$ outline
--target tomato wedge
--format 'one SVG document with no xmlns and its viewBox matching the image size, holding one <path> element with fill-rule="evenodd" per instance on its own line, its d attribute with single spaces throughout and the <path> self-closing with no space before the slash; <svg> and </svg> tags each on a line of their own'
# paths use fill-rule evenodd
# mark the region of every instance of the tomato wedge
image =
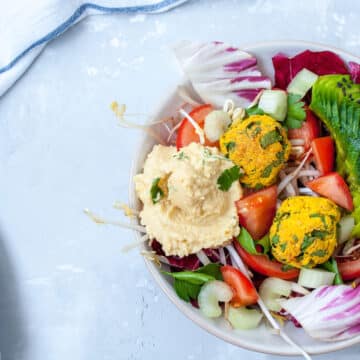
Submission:
<svg viewBox="0 0 360 360">
<path fill-rule="evenodd" d="M 235 307 L 247 306 L 255 304 L 258 300 L 258 295 L 256 290 L 254 286 L 250 280 L 239 270 L 229 265 L 225 265 L 220 268 L 224 281 L 232 288 L 233 292 L 233 297 L 231 301 L 231 305 Z"/>
<path fill-rule="evenodd" d="M 256 192 L 244 197 L 236 202 L 237 209 L 240 223 L 250 234 L 255 241 L 263 237 L 268 231 L 271 225 L 276 212 L 277 190 L 277 186 L 275 185 Z"/>
<path fill-rule="evenodd" d="M 343 280 L 347 281 L 349 280 L 353 280 L 360 277 L 360 258 L 353 260 L 348 260 L 344 262 L 337 261 L 338 267 L 338 269 L 343 279 Z"/>
<path fill-rule="evenodd" d="M 253 255 L 249 253 L 241 246 L 236 239 L 233 244 L 243 261 L 253 270 L 263 275 L 271 277 L 275 277 L 286 280 L 289 280 L 297 278 L 299 274 L 299 269 L 290 269 L 286 271 L 283 270 L 283 264 L 280 263 L 274 260 L 270 260 L 267 256 L 263 255 Z"/>
<path fill-rule="evenodd" d="M 311 143 L 312 150 L 315 158 L 315 162 L 318 170 L 320 171 L 321 175 L 327 174 L 333 171 L 335 154 L 335 148 L 333 139 L 329 136 L 325 137 L 321 137 L 314 139 Z"/>
<path fill-rule="evenodd" d="M 313 114 L 311 110 L 307 108 L 306 111 L 306 118 L 301 127 L 297 129 L 288 129 L 288 139 L 300 139 L 304 140 L 304 149 L 305 151 L 309 150 L 311 146 L 311 142 L 316 138 L 320 136 L 320 131 L 321 131 L 319 119 Z"/>
<path fill-rule="evenodd" d="M 184 118 L 182 121 L 177 133 L 176 145 L 178 149 L 188 145 L 193 142 L 199 143 L 200 139 L 198 135 L 195 131 L 195 129 L 188 119 Z M 188 115 L 197 122 L 202 129 L 204 125 L 205 118 L 213 109 L 212 105 L 206 104 L 207 105 L 202 105 L 192 110 Z M 218 146 L 218 142 L 214 143 L 205 138 L 205 146 Z"/>
<path fill-rule="evenodd" d="M 352 197 L 348 186 L 343 178 L 336 172 L 331 173 L 317 178 L 307 183 L 306 186 L 315 192 L 331 200 L 344 208 L 349 211 L 352 211 L 354 207 Z"/>
</svg>

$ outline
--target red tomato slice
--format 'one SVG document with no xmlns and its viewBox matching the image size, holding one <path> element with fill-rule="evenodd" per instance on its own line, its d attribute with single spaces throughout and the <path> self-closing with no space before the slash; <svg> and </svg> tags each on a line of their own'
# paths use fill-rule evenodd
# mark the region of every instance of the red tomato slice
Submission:
<svg viewBox="0 0 360 360">
<path fill-rule="evenodd" d="M 314 139 L 311 143 L 312 150 L 315 158 L 315 162 L 318 169 L 322 175 L 324 175 L 333 171 L 334 164 L 335 150 L 334 142 L 330 136 L 325 137 L 321 137 Z"/>
<path fill-rule="evenodd" d="M 229 265 L 225 265 L 220 268 L 224 281 L 232 288 L 233 292 L 233 297 L 231 301 L 231 306 L 238 307 L 252 305 L 256 303 L 258 299 L 258 295 L 256 290 L 254 286 L 250 280 L 239 270 Z"/>
<path fill-rule="evenodd" d="M 277 185 L 253 193 L 237 201 L 236 204 L 240 223 L 250 234 L 255 241 L 263 237 L 268 231 L 271 225 L 276 212 L 277 190 Z"/>
<path fill-rule="evenodd" d="M 310 109 L 306 109 L 306 118 L 302 125 L 299 129 L 288 129 L 288 139 L 301 139 L 305 141 L 304 147 L 305 151 L 310 150 L 311 143 L 314 139 L 320 136 L 320 132 L 321 130 L 320 126 L 320 122 Z"/>
<path fill-rule="evenodd" d="M 352 211 L 354 207 L 352 197 L 348 186 L 342 177 L 336 172 L 331 173 L 317 178 L 307 183 L 306 186 L 315 192 L 331 200 L 344 208 L 349 211 Z"/>
<path fill-rule="evenodd" d="M 348 260 L 344 262 L 341 262 L 337 261 L 338 265 L 338 269 L 344 281 L 352 280 L 360 277 L 360 258 L 357 259 L 353 260 Z"/>
<path fill-rule="evenodd" d="M 270 260 L 267 256 L 263 255 L 253 255 L 249 253 L 241 246 L 236 239 L 233 243 L 237 251 L 244 262 L 253 270 L 263 275 L 271 277 L 275 277 L 286 280 L 289 280 L 297 278 L 299 274 L 299 269 L 292 269 L 285 271 L 282 269 L 284 265 L 274 260 Z"/>
<path fill-rule="evenodd" d="M 200 139 L 194 128 L 188 119 L 184 118 L 182 121 L 177 133 L 176 145 L 178 149 L 182 147 L 186 146 L 193 142 L 199 143 Z M 207 104 L 198 107 L 192 110 L 188 115 L 197 122 L 202 129 L 204 125 L 205 118 L 213 109 L 212 105 Z M 218 142 L 213 143 L 209 141 L 209 140 L 205 138 L 205 146 L 218 146 Z"/>
</svg>

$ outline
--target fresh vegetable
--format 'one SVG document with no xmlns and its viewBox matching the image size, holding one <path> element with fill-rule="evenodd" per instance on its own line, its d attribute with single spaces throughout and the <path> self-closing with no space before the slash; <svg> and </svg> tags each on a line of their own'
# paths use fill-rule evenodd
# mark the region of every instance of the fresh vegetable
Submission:
<svg viewBox="0 0 360 360">
<path fill-rule="evenodd" d="M 339 223 L 338 232 L 338 240 L 339 244 L 342 244 L 350 239 L 350 237 L 355 225 L 355 221 L 353 217 L 349 215 L 347 215 L 342 218 Z"/>
<path fill-rule="evenodd" d="M 339 273 L 338 265 L 335 259 L 332 257 L 326 262 L 321 265 L 322 268 L 335 274 L 334 281 L 333 280 L 334 285 L 338 285 L 343 284 L 343 280 L 340 271 Z"/>
<path fill-rule="evenodd" d="M 272 58 L 275 72 L 275 86 L 282 89 L 286 89 L 291 80 L 292 80 L 299 71 L 305 68 L 318 75 L 337 74 L 348 74 L 348 70 L 345 64 L 341 58 L 333 52 L 327 51 L 314 52 L 309 50 L 304 51 L 289 59 L 286 55 L 280 53 L 276 55 Z"/>
<path fill-rule="evenodd" d="M 301 97 L 300 95 L 292 94 L 288 94 L 287 101 L 287 111 L 285 123 L 284 125 L 289 129 L 298 129 L 302 126 L 304 121 L 306 118 L 306 112 L 304 107 L 305 103 L 301 101 Z"/>
<path fill-rule="evenodd" d="M 160 186 L 159 187 L 160 178 L 155 178 L 152 183 L 152 185 L 150 191 L 151 198 L 153 203 L 155 204 L 159 202 L 164 195 L 164 193 Z"/>
<path fill-rule="evenodd" d="M 219 305 L 219 302 L 228 302 L 232 299 L 233 295 L 232 289 L 225 283 L 221 281 L 216 280 L 212 280 L 203 285 L 198 295 L 198 303 L 200 310 L 206 317 L 213 318 L 219 317 L 222 313 L 222 309 Z"/>
<path fill-rule="evenodd" d="M 229 115 L 225 112 L 221 110 L 214 110 L 205 117 L 204 128 L 206 138 L 210 140 L 208 141 L 214 142 L 218 141 L 222 135 L 231 123 L 231 119 Z"/>
<path fill-rule="evenodd" d="M 306 119 L 302 124 L 300 128 L 290 127 L 289 125 L 288 136 L 289 139 L 300 139 L 304 140 L 304 152 L 311 148 L 311 142 L 320 135 L 320 124 L 318 120 L 315 116 L 309 109 L 305 109 L 306 115 Z"/>
<path fill-rule="evenodd" d="M 269 115 L 275 119 L 282 122 L 285 118 L 287 113 L 287 95 L 285 91 L 276 89 L 274 90 L 264 90 L 260 98 L 259 102 L 258 107 L 264 111 L 264 113 Z"/>
<path fill-rule="evenodd" d="M 221 272 L 224 280 L 231 288 L 233 292 L 233 296 L 231 300 L 231 305 L 234 307 L 238 307 L 252 305 L 257 303 L 258 297 L 255 287 L 252 283 L 242 272 L 235 268 L 229 265 L 221 266 Z"/>
<path fill-rule="evenodd" d="M 349 68 L 352 81 L 356 84 L 359 84 L 360 82 L 360 64 L 353 62 L 349 62 Z"/>
<path fill-rule="evenodd" d="M 275 215 L 276 210 L 277 192 L 277 187 L 275 184 L 274 186 L 258 191 L 241 199 L 236 202 L 240 224 L 246 229 L 254 240 L 257 240 L 263 237 L 269 230 Z"/>
<path fill-rule="evenodd" d="M 257 59 L 253 56 L 239 49 L 220 42 L 198 43 L 188 41 L 184 41 L 174 46 L 175 55 L 187 77 L 188 77 L 196 91 L 204 102 L 211 103 L 216 107 L 221 108 L 226 100 L 230 99 L 234 101 L 235 105 L 245 108 L 250 104 L 261 90 L 271 88 L 271 83 L 270 79 L 262 74 L 257 66 Z"/>
<path fill-rule="evenodd" d="M 320 171 L 321 175 L 327 174 L 333 171 L 334 166 L 335 154 L 335 149 L 334 142 L 330 136 L 322 137 L 314 139 L 311 143 L 312 150 L 315 158 L 316 167 Z"/>
<path fill-rule="evenodd" d="M 189 302 L 192 299 L 197 299 L 199 293 L 202 285 L 209 281 L 216 280 L 222 280 L 222 276 L 220 272 L 220 265 L 213 263 L 211 263 L 194 271 L 168 272 L 162 272 L 174 278 L 174 288 L 178 296 L 185 301 Z"/>
<path fill-rule="evenodd" d="M 318 77 L 319 76 L 305 68 L 304 68 L 298 72 L 288 85 L 287 90 L 288 93 L 298 95 L 302 98 L 303 98 L 317 80 Z"/>
<path fill-rule="evenodd" d="M 223 191 L 228 191 L 230 188 L 233 182 L 238 181 L 241 175 L 241 170 L 239 166 L 235 165 L 234 166 L 228 169 L 224 170 L 217 180 L 217 184 L 219 189 Z"/>
<path fill-rule="evenodd" d="M 342 177 L 336 172 L 333 172 L 326 175 L 317 178 L 311 181 L 307 182 L 306 186 L 315 192 L 331 200 L 344 208 L 349 211 L 352 211 L 354 208 L 352 197 L 348 186 Z"/>
<path fill-rule="evenodd" d="M 354 288 L 344 285 L 336 286 L 324 286 L 314 290 L 308 295 L 281 301 L 282 307 L 296 319 L 310 336 L 316 339 L 330 341 L 338 341 L 353 338 L 360 333 L 360 286 Z"/>
<path fill-rule="evenodd" d="M 184 118 L 182 121 L 177 133 L 176 145 L 178 149 L 188 145 L 192 142 L 200 143 L 200 137 L 196 132 L 194 127 L 188 119 Z M 205 119 L 208 114 L 213 111 L 212 105 L 202 105 L 192 110 L 189 115 L 202 129 L 204 126 Z M 205 146 L 216 146 L 217 144 L 212 142 L 205 137 Z"/>
<path fill-rule="evenodd" d="M 275 277 L 286 280 L 295 279 L 299 275 L 299 270 L 291 267 L 286 268 L 280 263 L 274 260 L 270 260 L 266 255 L 253 255 L 248 252 L 242 247 L 238 241 L 234 241 L 234 245 L 238 253 L 243 261 L 253 270 L 263 275 L 268 276 Z"/>
<path fill-rule="evenodd" d="M 329 75 L 319 77 L 313 88 L 312 99 L 310 107 L 325 124 L 335 142 L 337 155 L 336 162 L 336 169 L 339 174 L 342 175 L 349 184 L 355 208 L 353 215 L 356 224 L 352 234 L 355 236 L 360 236 L 360 120 L 360 84 L 354 84 L 351 80 L 349 75 Z M 340 204 L 350 211 L 353 209 L 353 204 L 348 195 L 347 186 L 344 186 L 345 190 L 340 194 L 345 197 L 344 205 Z M 336 186 L 342 188 L 341 183 Z M 336 179 L 333 177 L 333 186 Z"/>
<path fill-rule="evenodd" d="M 341 260 L 337 260 L 337 266 L 343 280 L 346 281 L 353 280 L 360 277 L 360 258 L 354 258 L 356 259 L 351 259 Z"/>
<path fill-rule="evenodd" d="M 270 248 L 270 243 L 268 235 L 266 235 L 262 238 L 259 240 L 255 242 L 251 235 L 249 233 L 245 228 L 242 228 L 238 237 L 238 240 L 241 245 L 245 250 L 251 254 L 258 255 L 266 254 L 269 252 Z"/>
<path fill-rule="evenodd" d="M 327 271 L 320 269 L 313 269 L 301 268 L 299 276 L 298 283 L 302 286 L 313 289 L 318 288 L 325 285 L 332 285 L 334 281 L 335 275 L 335 273 L 328 271 Z"/>
<path fill-rule="evenodd" d="M 292 289 L 292 283 L 275 277 L 267 277 L 261 284 L 259 290 L 259 294 L 262 299 L 269 310 L 277 312 L 281 310 L 282 306 L 280 305 L 279 300 L 282 297 L 289 297 L 291 293 Z"/>
<path fill-rule="evenodd" d="M 230 323 L 234 329 L 245 330 L 257 328 L 263 318 L 263 314 L 259 310 L 255 309 L 248 309 L 245 307 L 236 308 L 230 305 L 228 312 L 228 319 Z"/>
<path fill-rule="evenodd" d="M 336 205 L 327 199 L 307 196 L 293 196 L 284 200 L 281 205 L 277 210 L 275 218 L 270 230 L 270 240 L 272 248 L 272 253 L 277 260 L 281 262 L 298 268 L 305 267 L 312 268 L 328 260 L 334 251 L 337 244 L 336 234 L 336 225 L 340 218 L 340 213 Z"/>
</svg>

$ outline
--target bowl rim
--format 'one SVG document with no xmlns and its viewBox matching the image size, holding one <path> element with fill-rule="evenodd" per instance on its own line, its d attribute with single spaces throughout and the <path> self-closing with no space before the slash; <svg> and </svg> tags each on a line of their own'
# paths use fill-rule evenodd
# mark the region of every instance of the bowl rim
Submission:
<svg viewBox="0 0 360 360">
<path fill-rule="evenodd" d="M 158 267 L 150 260 L 144 257 L 144 261 L 147 268 L 157 284 L 179 311 L 201 328 L 220 339 L 241 348 L 252 351 L 267 354 L 282 356 L 297 356 L 301 355 L 294 349 L 281 351 L 277 350 L 262 349 L 260 345 L 256 346 L 243 341 L 240 336 L 235 340 L 230 336 L 218 327 L 209 325 L 208 320 L 201 315 L 197 313 L 178 297 L 173 289 L 165 280 L 158 270 Z M 299 40 L 276 40 L 272 41 L 264 41 L 238 45 L 241 50 L 252 52 L 259 48 L 274 48 L 278 47 L 291 48 L 301 47 L 308 48 L 319 51 L 329 50 L 334 52 L 342 57 L 350 57 L 356 59 L 360 64 L 360 57 L 337 47 L 321 43 Z M 137 201 L 133 179 L 137 172 L 138 159 L 147 136 L 144 132 L 137 141 L 130 170 L 129 189 L 129 202 L 130 206 L 135 207 Z M 355 345 L 360 344 L 360 335 L 355 338 L 343 341 L 329 343 L 328 347 L 320 350 L 304 349 L 311 355 L 317 355 L 330 353 L 345 349 Z M 166 101 L 174 95 L 176 90 L 176 85 L 169 87 L 168 96 L 156 106 L 153 114 L 158 114 L 162 109 Z M 134 230 L 135 238 L 140 239 L 139 233 Z M 141 245 L 142 249 L 145 249 L 145 245 Z M 135 223 L 137 220 L 131 220 Z"/>
</svg>

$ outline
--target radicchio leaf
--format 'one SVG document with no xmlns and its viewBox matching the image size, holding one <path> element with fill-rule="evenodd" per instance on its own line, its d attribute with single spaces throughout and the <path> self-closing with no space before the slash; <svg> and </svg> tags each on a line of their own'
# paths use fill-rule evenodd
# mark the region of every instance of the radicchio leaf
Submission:
<svg viewBox="0 0 360 360">
<path fill-rule="evenodd" d="M 281 53 L 277 54 L 272 58 L 275 74 L 274 73 L 275 81 L 275 86 L 282 89 L 286 89 L 291 80 L 292 80 L 299 71 L 305 68 L 318 75 L 339 74 L 349 74 L 347 67 L 343 60 L 336 54 L 330 51 L 325 51 L 315 52 L 307 49 L 306 51 L 302 52 L 291 58 Z"/>
<path fill-rule="evenodd" d="M 175 54 L 183 70 L 192 84 L 195 90 L 205 103 L 210 103 L 216 107 L 222 107 L 227 99 L 233 100 L 236 106 L 247 108 L 261 90 L 271 88 L 271 83 L 270 79 L 262 74 L 257 65 L 257 59 L 253 56 L 239 49 L 221 42 L 199 43 L 184 41 L 174 47 Z"/>
</svg>

